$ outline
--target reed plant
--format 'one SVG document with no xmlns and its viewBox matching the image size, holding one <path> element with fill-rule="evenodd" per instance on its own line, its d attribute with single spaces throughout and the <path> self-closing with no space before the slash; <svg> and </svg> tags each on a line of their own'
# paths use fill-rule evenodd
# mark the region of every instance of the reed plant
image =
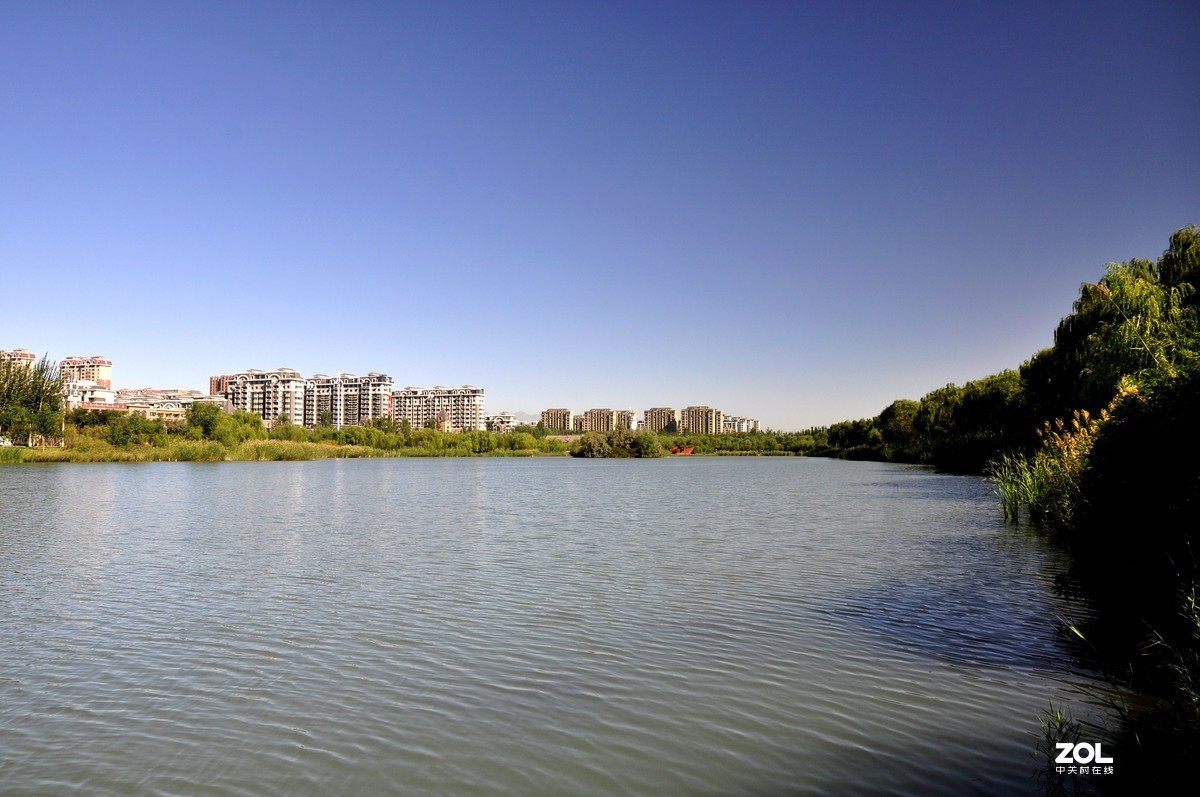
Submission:
<svg viewBox="0 0 1200 797">
<path fill-rule="evenodd" d="M 1041 496 L 1045 483 L 1040 461 L 1037 457 L 1028 457 L 1016 452 L 1007 452 L 992 460 L 986 465 L 984 475 L 992 484 L 1000 499 L 1006 520 L 1019 522 L 1021 507 L 1030 509 L 1041 504 Z"/>
<path fill-rule="evenodd" d="M 174 461 L 205 461 L 209 462 L 222 461 L 228 458 L 229 451 L 226 447 L 216 441 L 200 442 L 176 442 L 167 449 L 167 458 Z"/>
<path fill-rule="evenodd" d="M 1000 499 L 1006 519 L 1018 522 L 1022 506 L 1027 508 L 1030 520 L 1045 531 L 1060 533 L 1072 529 L 1084 503 L 1083 480 L 1093 445 L 1102 427 L 1111 417 L 1111 410 L 1127 396 L 1137 393 L 1131 381 L 1124 380 L 1116 398 L 1095 417 L 1085 410 L 1075 411 L 1070 418 L 1046 421 L 1037 433 L 1041 441 L 1040 446 L 1031 456 L 1009 451 L 987 462 L 983 474 L 993 485 Z"/>
<path fill-rule="evenodd" d="M 331 453 L 329 447 L 314 443 L 282 440 L 255 440 L 242 443 L 230 455 L 230 459 L 257 461 L 304 461 L 329 457 Z"/>
<path fill-rule="evenodd" d="M 1082 793 L 1083 782 L 1077 777 L 1068 778 L 1067 773 L 1056 771 L 1055 760 L 1059 743 L 1077 744 L 1082 739 L 1082 725 L 1072 715 L 1069 709 L 1051 704 L 1042 712 L 1040 720 L 1041 732 L 1035 755 L 1044 763 L 1038 779 L 1045 794 L 1049 797 L 1072 794 L 1077 795 Z"/>
<path fill-rule="evenodd" d="M 1192 582 L 1181 597 L 1179 613 L 1180 625 L 1171 636 L 1155 631 L 1153 641 L 1147 651 L 1158 655 L 1173 693 L 1170 697 L 1171 707 L 1169 714 L 1170 732 L 1176 739 L 1188 739 L 1192 748 L 1200 745 L 1200 602 L 1198 596 L 1200 585 Z"/>
<path fill-rule="evenodd" d="M 474 456 L 471 452 L 458 448 L 403 447 L 394 451 L 385 452 L 385 456 L 398 457 L 469 457 Z"/>
<path fill-rule="evenodd" d="M 1076 411 L 1069 420 L 1058 419 L 1045 423 L 1039 432 L 1043 445 L 1035 455 L 1034 473 L 1037 486 L 1033 501 L 1030 505 L 1031 517 L 1047 530 L 1058 532 L 1073 528 L 1083 500 L 1081 479 L 1088 464 L 1088 457 L 1098 431 L 1109 416 L 1106 409 L 1096 419 L 1085 411 Z"/>
</svg>

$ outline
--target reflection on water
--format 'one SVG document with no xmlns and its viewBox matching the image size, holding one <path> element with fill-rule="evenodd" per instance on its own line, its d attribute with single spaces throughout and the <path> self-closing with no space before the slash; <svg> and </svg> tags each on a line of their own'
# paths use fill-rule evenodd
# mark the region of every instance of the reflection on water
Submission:
<svg viewBox="0 0 1200 797">
<path fill-rule="evenodd" d="M 896 466 L 797 459 L 710 458 L 649 461 L 423 460 L 32 466 L 0 468 L 0 781 L 13 793 L 185 794 L 1036 794 L 1038 712 L 1050 702 L 1070 702 L 1071 664 L 1054 632 L 1053 555 L 1033 539 L 1005 531 L 991 497 L 980 481 Z"/>
</svg>

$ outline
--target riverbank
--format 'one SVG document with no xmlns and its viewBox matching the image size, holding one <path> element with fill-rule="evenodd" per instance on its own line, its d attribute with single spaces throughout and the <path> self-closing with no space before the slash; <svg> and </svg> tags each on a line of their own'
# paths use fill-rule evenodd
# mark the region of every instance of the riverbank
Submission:
<svg viewBox="0 0 1200 797">
<path fill-rule="evenodd" d="M 464 458 L 516 457 L 560 457 L 570 455 L 569 451 L 546 451 L 526 449 L 473 452 L 456 447 L 437 449 L 414 447 L 387 450 L 365 446 L 283 441 L 258 440 L 245 442 L 231 449 L 217 443 L 180 443 L 164 446 L 139 446 L 126 448 L 109 446 L 85 448 L 45 447 L 14 447 L 0 449 L 0 465 L 11 464 L 129 462 L 177 462 L 272 461 L 304 461 L 325 459 L 435 457 Z M 695 452 L 687 456 L 702 457 L 799 457 L 805 454 L 783 451 L 732 451 Z"/>
<path fill-rule="evenodd" d="M 492 451 L 477 453 L 455 447 L 438 449 L 411 447 L 388 450 L 366 446 L 271 440 L 246 441 L 231 448 L 215 442 L 179 442 L 161 446 L 146 445 L 127 447 L 100 445 L 85 447 L 8 448 L 0 449 L 0 464 L 137 462 L 299 461 L 329 459 L 423 457 L 510 457 L 565 456 L 567 451 L 551 452 L 525 449 Z"/>
<path fill-rule="evenodd" d="M 244 461 L 279 461 L 339 458 L 408 457 L 580 456 L 589 457 L 657 457 L 685 451 L 693 455 L 750 456 L 802 455 L 819 452 L 821 441 L 809 433 L 754 432 L 713 435 L 682 435 L 624 430 L 567 435 L 549 434 L 537 427 L 521 427 L 508 434 L 479 430 L 444 432 L 432 429 L 411 430 L 384 423 L 374 426 L 320 427 L 309 429 L 281 422 L 268 429 L 259 416 L 244 412 L 222 413 L 214 406 L 201 405 L 190 411 L 186 422 L 166 424 L 113 412 L 77 411 L 69 414 L 61 446 L 0 447 L 0 463 L 47 462 Z"/>
</svg>

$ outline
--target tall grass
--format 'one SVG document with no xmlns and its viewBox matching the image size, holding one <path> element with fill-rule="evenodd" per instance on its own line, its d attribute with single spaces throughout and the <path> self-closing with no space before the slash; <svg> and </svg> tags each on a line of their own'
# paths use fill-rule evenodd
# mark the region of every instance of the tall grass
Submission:
<svg viewBox="0 0 1200 797">
<path fill-rule="evenodd" d="M 299 442 L 283 440 L 257 440 L 244 442 L 231 452 L 230 458 L 237 460 L 264 461 L 305 461 L 334 456 L 330 449 L 339 449 L 343 447 L 329 446 L 308 442 Z"/>
<path fill-rule="evenodd" d="M 1057 743 L 1069 743 L 1073 745 L 1082 740 L 1082 724 L 1074 719 L 1069 709 L 1051 704 L 1041 715 L 1041 738 L 1037 746 L 1037 753 L 1043 764 L 1038 779 L 1044 793 L 1049 797 L 1081 793 L 1082 784 L 1078 778 L 1073 776 L 1068 780 L 1066 773 L 1056 771 L 1055 759 L 1058 752 Z"/>
<path fill-rule="evenodd" d="M 418 447 L 404 447 L 394 451 L 384 452 L 386 456 L 401 457 L 470 457 L 476 456 L 469 451 L 460 448 L 447 448 L 441 449 Z M 489 456 L 498 455 L 493 452 Z"/>
<path fill-rule="evenodd" d="M 224 461 L 228 455 L 228 450 L 220 443 L 213 441 L 203 442 L 197 441 L 195 442 L 183 442 L 175 443 L 169 447 L 168 458 L 177 461 Z"/>
<path fill-rule="evenodd" d="M 332 458 L 401 457 L 463 457 L 486 456 L 521 457 L 565 454 L 568 447 L 559 441 L 531 448 L 496 447 L 486 451 L 474 451 L 464 441 L 444 446 L 385 448 L 344 443 L 333 437 L 320 441 L 277 439 L 251 439 L 240 442 L 196 439 L 172 435 L 158 443 L 154 441 L 115 446 L 101 434 L 103 428 L 83 433 L 68 427 L 67 446 L 60 448 L 38 448 L 8 447 L 0 448 L 0 463 L 41 462 L 135 462 L 162 461 L 302 461 Z M 530 442 L 542 443 L 529 435 L 523 435 Z"/>
<path fill-rule="evenodd" d="M 1200 739 L 1200 601 L 1198 595 L 1200 584 L 1192 582 L 1181 594 L 1179 613 L 1182 631 L 1169 638 L 1156 631 L 1148 652 L 1158 653 L 1172 687 L 1171 710 L 1168 720 L 1172 735 L 1178 738 L 1188 738 L 1194 746 Z"/>
<path fill-rule="evenodd" d="M 54 463 L 71 462 L 75 463 L 119 461 L 127 462 L 144 461 L 146 457 L 139 452 L 110 447 L 104 451 L 71 449 L 73 448 L 49 447 L 47 448 L 28 448 L 22 450 L 23 461 L 27 463 Z"/>
<path fill-rule="evenodd" d="M 992 483 L 1000 499 L 1006 519 L 1018 521 L 1021 508 L 1027 507 L 1030 520 L 1044 530 L 1057 533 L 1071 529 L 1083 503 L 1081 483 L 1097 433 L 1110 414 L 1105 409 L 1098 418 L 1093 418 L 1085 411 L 1076 411 L 1069 420 L 1058 419 L 1045 423 L 1038 433 L 1042 440 L 1041 446 L 1031 457 L 1015 452 L 1005 453 L 987 463 L 983 473 Z"/>
<path fill-rule="evenodd" d="M 1027 457 L 1018 453 L 1013 452 L 1003 454 L 986 465 L 984 475 L 992 484 L 1000 499 L 1006 520 L 1019 522 L 1021 506 L 1031 510 L 1042 503 L 1042 494 L 1045 488 L 1045 474 L 1036 457 Z"/>
</svg>

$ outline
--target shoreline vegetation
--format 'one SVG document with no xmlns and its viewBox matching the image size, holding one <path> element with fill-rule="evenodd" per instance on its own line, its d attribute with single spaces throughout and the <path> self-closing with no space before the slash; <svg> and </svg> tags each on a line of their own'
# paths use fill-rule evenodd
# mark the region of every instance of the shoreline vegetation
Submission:
<svg viewBox="0 0 1200 797">
<path fill-rule="evenodd" d="M 1080 596 L 1090 608 L 1089 619 L 1066 620 L 1063 629 L 1080 659 L 1103 673 L 1112 689 L 1093 697 L 1113 708 L 1117 728 L 1088 730 L 1108 737 L 1119 754 L 1114 789 L 1139 793 L 1171 783 L 1169 772 L 1200 754 L 1200 459 L 1200 230 L 1192 224 L 1174 233 L 1159 259 L 1111 263 L 1098 282 L 1083 284 L 1071 311 L 1055 328 L 1054 343 L 1016 368 L 966 383 L 935 389 L 917 401 L 899 399 L 873 418 L 837 423 L 827 429 L 830 454 L 847 458 L 926 463 L 947 471 L 984 475 L 993 483 L 1007 521 L 1046 535 L 1069 554 L 1070 570 L 1059 577 L 1059 589 L 1068 597 Z M 1052 709 L 1045 724 L 1048 741 L 1070 741 L 1084 729 L 1068 718 L 1055 717 Z M 1059 772 L 1048 779 L 1049 793 L 1066 793 L 1082 784 Z M 1140 692 L 1136 707 L 1119 696 L 1131 689 Z"/>
<path fill-rule="evenodd" d="M 827 452 L 823 433 L 750 432 L 715 435 L 653 433 L 619 430 L 605 433 L 557 434 L 535 426 L 521 426 L 507 434 L 483 431 L 445 432 L 432 429 L 413 430 L 401 428 L 386 420 L 371 426 L 305 428 L 282 422 L 269 429 L 258 415 L 239 411 L 226 415 L 214 404 L 197 404 L 184 422 L 166 424 L 115 411 L 77 410 L 65 414 L 61 445 L 0 447 L 0 464 L 73 462 L 298 461 L 333 458 L 474 457 L 573 456 L 583 458 L 649 458 L 671 456 L 671 450 L 690 449 L 695 456 L 794 456 L 819 455 Z"/>
<path fill-rule="evenodd" d="M 283 415 L 267 425 L 258 414 L 241 411 L 225 413 L 216 404 L 199 402 L 190 407 L 184 420 L 165 422 L 115 410 L 78 409 L 63 413 L 56 389 L 57 367 L 44 358 L 36 369 L 0 361 L 0 432 L 26 444 L 0 447 L 0 463 L 203 461 L 292 461 L 334 458 L 400 457 L 571 456 L 586 458 L 661 457 L 686 449 L 694 455 L 820 455 L 830 452 L 825 429 L 798 432 L 756 432 L 709 435 L 624 430 L 575 434 L 545 428 L 542 424 L 519 426 L 508 434 L 479 430 L 447 433 L 433 428 L 415 429 L 385 417 L 364 426 L 345 426 L 337 430 L 327 423 L 311 428 L 294 425 Z"/>
</svg>

